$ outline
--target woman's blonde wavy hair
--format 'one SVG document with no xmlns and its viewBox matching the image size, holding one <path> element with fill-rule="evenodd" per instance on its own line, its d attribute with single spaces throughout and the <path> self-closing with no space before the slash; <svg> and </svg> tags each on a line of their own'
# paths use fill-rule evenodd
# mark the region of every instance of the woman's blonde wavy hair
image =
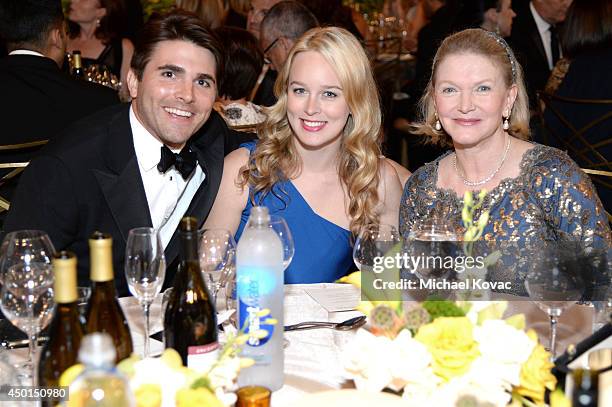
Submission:
<svg viewBox="0 0 612 407">
<path fill-rule="evenodd" d="M 437 68 L 444 59 L 450 55 L 463 54 L 474 54 L 487 57 L 495 65 L 499 67 L 503 75 L 505 84 L 508 88 L 514 84 L 518 87 L 517 97 L 510 113 L 508 134 L 520 139 L 528 139 L 530 134 L 529 125 L 530 114 L 529 109 L 528 96 L 525 85 L 523 71 L 510 48 L 504 45 L 496 35 L 481 29 L 467 29 L 449 36 L 441 44 L 434 58 L 431 77 L 424 93 L 419 103 L 419 116 L 418 123 L 414 125 L 412 133 L 430 136 L 432 143 L 453 147 L 452 139 L 444 129 L 436 130 L 434 126 L 437 119 L 434 103 L 434 91 Z M 514 64 L 514 74 L 512 64 Z"/>
<path fill-rule="evenodd" d="M 277 182 L 293 178 L 300 174 L 302 163 L 295 146 L 294 136 L 287 117 L 288 79 L 295 57 L 300 52 L 315 51 L 322 55 L 334 70 L 340 82 L 350 113 L 342 135 L 338 167 L 339 176 L 348 193 L 348 213 L 351 220 L 349 229 L 356 235 L 364 225 L 378 222 L 376 210 L 379 200 L 378 196 L 381 117 L 379 97 L 369 61 L 361 45 L 351 33 L 344 29 L 336 27 L 313 28 L 297 40 L 277 78 L 274 92 L 279 101 L 267 111 L 267 119 L 258 130 L 259 141 L 246 166 L 241 170 L 239 187 L 251 186 L 250 194 L 252 202 L 256 193 L 268 194 Z"/>
</svg>

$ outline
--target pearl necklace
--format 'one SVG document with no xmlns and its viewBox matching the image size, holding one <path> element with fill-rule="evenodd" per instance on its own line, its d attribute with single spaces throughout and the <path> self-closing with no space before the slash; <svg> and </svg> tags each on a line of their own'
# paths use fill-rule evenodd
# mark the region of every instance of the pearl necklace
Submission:
<svg viewBox="0 0 612 407">
<path fill-rule="evenodd" d="M 503 165 L 507 157 L 508 152 L 510 148 L 511 141 L 511 137 L 508 137 L 505 150 L 497 168 L 488 176 L 482 180 L 478 181 L 471 181 L 467 179 L 463 173 L 462 173 L 457 165 L 456 153 L 454 154 L 453 159 L 453 165 L 455 170 L 462 180 L 466 186 L 479 186 L 485 184 L 491 180 L 499 171 Z"/>
</svg>

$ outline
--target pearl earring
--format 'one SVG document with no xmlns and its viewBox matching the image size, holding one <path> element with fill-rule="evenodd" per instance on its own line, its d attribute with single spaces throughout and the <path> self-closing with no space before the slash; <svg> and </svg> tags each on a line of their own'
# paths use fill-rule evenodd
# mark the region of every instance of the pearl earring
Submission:
<svg viewBox="0 0 612 407">
<path fill-rule="evenodd" d="M 503 124 L 503 130 L 508 130 L 509 128 L 509 121 L 508 117 L 504 117 Z"/>
<path fill-rule="evenodd" d="M 441 123 L 438 117 L 437 113 L 435 113 L 435 118 L 436 120 L 434 124 L 434 128 L 436 131 L 440 131 L 442 128 Z"/>
</svg>

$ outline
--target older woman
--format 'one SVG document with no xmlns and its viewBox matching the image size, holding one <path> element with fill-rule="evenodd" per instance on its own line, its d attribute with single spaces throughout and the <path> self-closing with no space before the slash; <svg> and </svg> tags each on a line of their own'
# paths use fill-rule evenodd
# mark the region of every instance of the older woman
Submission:
<svg viewBox="0 0 612 407">
<path fill-rule="evenodd" d="M 590 180 L 565 153 L 553 148 L 524 141 L 529 137 L 529 110 L 522 70 L 513 53 L 504 40 L 495 34 L 481 29 L 470 29 L 455 34 L 445 39 L 438 50 L 433 63 L 433 73 L 421 102 L 422 121 L 417 127 L 417 133 L 428 135 L 436 142 L 451 146 L 454 150 L 417 170 L 406 184 L 400 211 L 400 232 L 406 236 L 419 220 L 436 215 L 445 219 L 458 231 L 462 230 L 461 219 L 464 191 L 489 190 L 482 209 L 490 212 L 490 218 L 483 235 L 486 240 L 513 241 L 524 239 L 544 241 L 574 240 L 598 247 L 610 247 L 612 240 L 610 229 L 600 201 Z"/>
<path fill-rule="evenodd" d="M 271 212 L 285 217 L 293 234 L 296 250 L 292 263 L 285 272 L 285 283 L 332 282 L 353 268 L 351 239 L 363 226 L 374 223 L 397 224 L 401 186 L 396 170 L 386 159 L 380 157 L 380 139 L 381 117 L 378 95 L 368 59 L 360 43 L 346 30 L 334 27 L 312 29 L 299 39 L 292 49 L 276 83 L 275 92 L 279 101 L 268 110 L 268 116 L 259 133 L 259 141 L 233 152 L 226 158 L 220 190 L 205 226 L 225 226 L 240 237 L 253 204 L 267 206 Z"/>
<path fill-rule="evenodd" d="M 126 79 L 134 49 L 132 42 L 128 39 L 120 36 L 127 30 L 124 26 L 127 18 L 127 13 L 123 0 L 71 0 L 68 15 L 70 33 L 67 47 L 69 51 L 80 50 L 83 58 L 84 67 L 95 65 L 108 70 L 123 84 L 120 90 L 120 97 L 125 100 L 129 98 L 126 83 Z"/>
</svg>

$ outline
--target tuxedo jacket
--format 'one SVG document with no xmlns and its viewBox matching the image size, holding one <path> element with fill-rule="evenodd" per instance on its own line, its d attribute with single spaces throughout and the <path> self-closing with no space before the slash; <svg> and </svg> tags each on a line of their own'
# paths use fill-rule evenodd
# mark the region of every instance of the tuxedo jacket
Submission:
<svg viewBox="0 0 612 407">
<path fill-rule="evenodd" d="M 38 229 L 48 232 L 56 250 L 71 250 L 78 256 L 78 276 L 80 285 L 89 285 L 89 253 L 88 240 L 94 231 L 109 233 L 113 239 L 113 255 L 116 288 L 120 296 L 128 294 L 123 264 L 128 233 L 131 228 L 152 226 L 148 204 L 135 152 L 129 118 L 129 104 L 111 107 L 75 124 L 45 147 L 23 173 L 5 223 L 5 231 L 24 229 Z M 187 209 L 186 215 L 196 217 L 201 225 L 210 210 L 218 190 L 222 174 L 224 155 L 237 146 L 236 133 L 229 130 L 220 116 L 213 111 L 207 122 L 190 140 L 192 150 L 197 154 L 198 162 L 206 176 Z M 168 268 L 165 285 L 171 284 L 180 247 L 176 230 L 165 251 Z"/>
<path fill-rule="evenodd" d="M 548 65 L 548 61 L 542 40 L 529 6 L 530 1 L 524 1 L 513 3 L 513 7 L 517 15 L 513 21 L 511 35 L 509 39 L 509 44 L 515 53 L 518 61 L 523 68 L 531 107 L 534 107 L 537 96 L 536 92 L 543 89 L 551 72 Z"/>
<path fill-rule="evenodd" d="M 0 134 L 0 144 L 18 144 L 37 140 L 50 139 L 70 124 L 108 106 L 119 103 L 117 93 L 109 88 L 89 82 L 76 80 L 61 71 L 55 62 L 49 58 L 30 55 L 10 55 L 0 60 L 0 87 L 2 96 L 0 100 L 0 119 L 2 123 L 2 130 Z"/>
</svg>

